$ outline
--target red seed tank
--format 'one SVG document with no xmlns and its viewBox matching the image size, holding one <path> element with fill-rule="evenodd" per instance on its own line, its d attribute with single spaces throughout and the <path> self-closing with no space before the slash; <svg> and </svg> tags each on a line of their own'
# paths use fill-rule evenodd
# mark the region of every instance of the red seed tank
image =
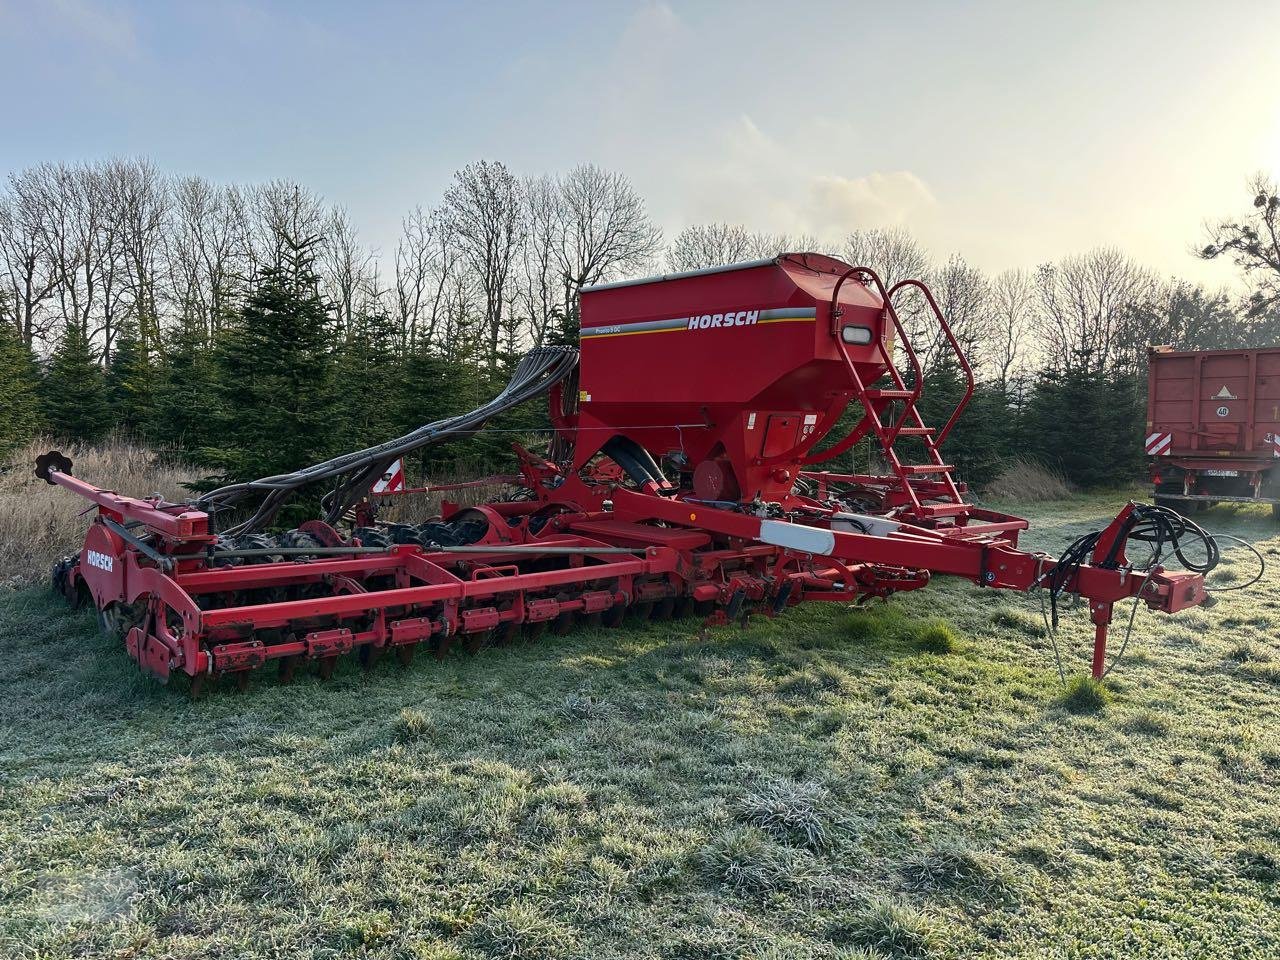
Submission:
<svg viewBox="0 0 1280 960">
<path fill-rule="evenodd" d="M 808 253 L 638 281 L 601 285 L 584 290 L 581 300 L 581 354 L 578 433 L 575 468 L 586 464 L 614 434 L 631 438 L 655 458 L 669 457 L 692 475 L 695 493 L 708 500 L 785 500 L 806 455 L 832 427 L 855 393 L 844 351 L 866 385 L 879 379 L 893 350 L 893 326 L 887 322 L 881 297 L 851 275 L 849 266 L 831 257 Z"/>
</svg>

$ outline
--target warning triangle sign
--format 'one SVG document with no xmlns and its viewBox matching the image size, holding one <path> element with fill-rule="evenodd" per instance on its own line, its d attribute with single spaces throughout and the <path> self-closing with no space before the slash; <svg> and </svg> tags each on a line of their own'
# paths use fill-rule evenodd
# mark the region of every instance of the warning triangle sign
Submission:
<svg viewBox="0 0 1280 960">
<path fill-rule="evenodd" d="M 1233 395 L 1225 384 L 1215 396 L 1215 399 L 1237 399 Z"/>
</svg>

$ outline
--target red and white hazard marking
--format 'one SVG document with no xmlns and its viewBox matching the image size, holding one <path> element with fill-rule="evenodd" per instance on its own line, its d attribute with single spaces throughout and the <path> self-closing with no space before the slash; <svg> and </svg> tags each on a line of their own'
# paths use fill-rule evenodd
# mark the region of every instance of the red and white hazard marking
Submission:
<svg viewBox="0 0 1280 960">
<path fill-rule="evenodd" d="M 1167 454 L 1171 446 L 1172 434 L 1165 432 L 1156 432 L 1148 435 L 1146 439 L 1145 447 L 1147 455 L 1160 455 Z"/>
<path fill-rule="evenodd" d="M 404 492 L 405 487 L 405 479 L 402 459 L 396 459 L 380 479 L 375 482 L 372 488 L 372 493 L 376 494 Z"/>
</svg>

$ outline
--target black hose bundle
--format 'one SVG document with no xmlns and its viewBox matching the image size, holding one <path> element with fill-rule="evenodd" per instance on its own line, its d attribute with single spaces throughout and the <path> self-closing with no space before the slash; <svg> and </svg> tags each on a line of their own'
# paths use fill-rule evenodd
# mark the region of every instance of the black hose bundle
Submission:
<svg viewBox="0 0 1280 960">
<path fill-rule="evenodd" d="M 321 501 L 327 523 L 334 523 L 365 495 L 373 483 L 399 458 L 421 447 L 478 432 L 489 419 L 540 395 L 577 371 L 578 351 L 572 347 L 551 346 L 534 349 L 522 359 L 504 390 L 494 399 L 467 413 L 429 423 L 397 439 L 344 455 L 293 472 L 220 487 L 197 498 L 192 505 L 209 513 L 225 509 L 254 494 L 266 494 L 250 518 L 223 532 L 236 535 L 257 531 L 270 524 L 289 497 L 302 487 L 322 481 L 335 481 L 335 486 Z"/>
<path fill-rule="evenodd" d="M 1141 574 L 1150 573 L 1164 558 L 1170 548 L 1184 568 L 1192 572 L 1206 574 L 1216 567 L 1220 559 L 1219 547 L 1213 537 L 1192 521 L 1165 507 L 1136 503 L 1107 554 L 1096 566 L 1111 569 L 1117 568 L 1119 555 L 1129 541 L 1149 544 L 1151 552 L 1146 561 L 1132 564 L 1132 569 Z M 1052 628 L 1056 630 L 1058 623 L 1058 600 L 1081 566 L 1087 563 L 1105 531 L 1095 531 L 1077 538 L 1062 554 L 1057 563 L 1042 579 L 1042 585 L 1048 588 Z M 1189 537 L 1201 543 L 1205 552 L 1205 560 L 1193 560 L 1183 551 L 1183 542 Z"/>
<path fill-rule="evenodd" d="M 1218 539 L 1232 540 L 1253 553 L 1258 562 L 1258 572 L 1248 581 L 1213 588 L 1215 593 L 1243 589 L 1259 581 L 1265 575 L 1266 565 L 1260 552 L 1250 543 L 1234 535 L 1208 533 L 1191 520 L 1166 507 L 1136 504 L 1108 553 L 1096 566 L 1115 569 L 1118 565 L 1120 553 L 1128 540 L 1150 545 L 1150 556 L 1140 563 L 1131 563 L 1131 569 L 1146 578 L 1134 597 L 1123 642 L 1103 671 L 1104 678 L 1122 660 L 1131 638 L 1138 608 L 1143 598 L 1147 584 L 1170 550 L 1186 570 L 1204 575 L 1218 566 L 1221 557 Z M 1056 637 L 1058 624 L 1058 599 L 1081 566 L 1089 560 L 1104 531 L 1097 531 L 1078 538 L 1063 553 L 1056 566 L 1037 582 L 1048 590 L 1050 611 L 1042 609 L 1060 675 L 1065 683 L 1065 672 Z M 1204 549 L 1204 560 L 1193 559 L 1184 552 L 1183 543 L 1188 540 L 1198 541 Z"/>
</svg>

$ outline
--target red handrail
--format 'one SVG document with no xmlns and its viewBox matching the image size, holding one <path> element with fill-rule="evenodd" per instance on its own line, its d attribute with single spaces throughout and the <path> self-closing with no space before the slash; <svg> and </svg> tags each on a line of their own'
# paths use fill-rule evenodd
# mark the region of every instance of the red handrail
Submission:
<svg viewBox="0 0 1280 960">
<path fill-rule="evenodd" d="M 970 364 L 944 315 L 928 287 L 921 281 L 912 279 L 898 281 L 888 292 L 889 299 L 900 289 L 907 286 L 915 287 L 922 292 L 940 325 L 965 374 L 967 383 L 965 393 L 950 417 L 933 442 L 935 447 L 940 446 L 954 426 L 973 396 L 975 389 L 975 378 Z"/>
<path fill-rule="evenodd" d="M 919 361 L 904 328 L 891 303 L 891 295 L 876 272 L 868 267 L 853 267 L 842 274 L 834 288 L 830 306 L 832 333 L 839 339 L 837 320 L 842 313 L 838 305 L 838 296 L 843 283 L 852 275 L 862 273 L 870 277 L 880 292 L 884 307 L 898 332 L 899 340 L 907 354 L 910 361 L 915 381 L 910 401 L 913 405 L 919 397 L 922 389 L 923 375 Z M 893 369 L 892 357 L 885 353 L 885 359 L 890 369 Z"/>
</svg>

